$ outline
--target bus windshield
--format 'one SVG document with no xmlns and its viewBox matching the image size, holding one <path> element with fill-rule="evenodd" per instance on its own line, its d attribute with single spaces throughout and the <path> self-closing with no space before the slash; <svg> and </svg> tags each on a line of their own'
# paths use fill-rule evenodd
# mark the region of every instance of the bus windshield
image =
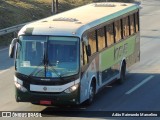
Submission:
<svg viewBox="0 0 160 120">
<path fill-rule="evenodd" d="M 16 66 L 16 68 L 17 72 L 25 75 L 37 77 L 62 77 L 74 75 L 78 73 L 79 71 L 79 39 L 74 37 L 67 37 L 39 36 L 21 36 L 19 37 L 19 41 L 17 44 Z"/>
</svg>

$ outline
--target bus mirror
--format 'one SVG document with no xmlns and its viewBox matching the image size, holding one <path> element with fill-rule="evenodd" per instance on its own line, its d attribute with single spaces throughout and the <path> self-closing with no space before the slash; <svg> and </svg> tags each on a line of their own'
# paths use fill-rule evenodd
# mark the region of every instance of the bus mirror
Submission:
<svg viewBox="0 0 160 120">
<path fill-rule="evenodd" d="M 9 47 L 9 57 L 12 58 L 14 57 L 14 54 L 16 43 L 18 39 L 16 38 L 14 38 L 11 43 Z"/>
<path fill-rule="evenodd" d="M 87 47 L 87 51 L 86 49 L 87 53 L 87 56 L 91 56 L 91 48 L 89 44 Z"/>
</svg>

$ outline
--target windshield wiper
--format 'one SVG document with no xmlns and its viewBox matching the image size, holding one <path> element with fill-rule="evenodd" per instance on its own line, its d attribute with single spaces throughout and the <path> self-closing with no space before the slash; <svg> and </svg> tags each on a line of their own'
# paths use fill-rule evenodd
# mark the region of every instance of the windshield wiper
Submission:
<svg viewBox="0 0 160 120">
<path fill-rule="evenodd" d="M 45 69 L 45 78 L 46 76 L 46 75 L 48 67 L 49 66 L 54 73 L 62 80 L 65 80 L 63 78 L 58 72 L 50 63 L 49 59 L 48 58 L 48 41 L 47 44 L 47 49 L 46 47 L 47 51 L 44 53 L 47 55 L 44 56 L 45 60 L 44 63 L 46 63 L 45 66 L 46 64 Z"/>
<path fill-rule="evenodd" d="M 47 58 L 48 60 L 45 49 L 44 51 L 43 60 L 44 69 L 44 73 L 45 75 L 44 76 L 46 77 L 47 70 L 48 66 L 47 67 L 48 62 Z"/>
<path fill-rule="evenodd" d="M 39 73 L 44 70 L 44 77 L 46 77 L 48 67 L 47 63 L 48 65 L 48 60 L 46 58 L 44 53 L 44 55 L 43 60 L 41 62 L 29 76 L 29 77 L 34 76 L 35 76 Z M 44 69 L 37 70 L 39 69 L 39 67 L 43 66 L 44 66 Z M 36 76 L 39 77 L 41 76 Z"/>
<path fill-rule="evenodd" d="M 40 63 L 35 69 L 29 76 L 30 77 L 34 75 L 36 74 L 34 73 L 39 74 L 37 73 L 41 72 L 42 69 L 41 69 L 38 71 L 37 71 L 39 67 L 40 67 L 44 64 L 42 63 Z"/>
<path fill-rule="evenodd" d="M 47 41 L 47 45 L 46 47 L 44 43 L 43 48 L 43 53 L 44 51 L 43 56 L 43 60 L 41 62 L 29 76 L 29 77 L 34 76 L 39 77 L 41 76 L 35 76 L 42 71 L 43 70 L 44 70 L 44 77 L 47 77 L 47 72 L 51 70 L 51 71 L 55 73 L 57 77 L 58 77 L 62 80 L 65 80 L 63 78 L 59 73 L 51 64 L 49 61 L 48 56 L 48 43 Z M 42 69 L 38 70 L 39 68 L 39 67 L 43 66 L 44 66 L 44 69 Z"/>
<path fill-rule="evenodd" d="M 50 64 L 49 60 L 48 59 L 48 64 L 51 70 L 62 80 L 65 80 L 63 78 L 55 68 Z"/>
<path fill-rule="evenodd" d="M 43 60 L 41 62 L 29 76 L 30 77 L 34 75 L 35 77 L 36 75 L 37 74 L 43 70 L 43 69 L 40 69 L 38 72 L 38 68 L 42 66 L 44 66 L 44 73 L 44 77 L 46 77 L 47 67 L 47 63 L 46 59 L 47 61 L 46 56 L 45 44 L 43 44 L 43 53 L 44 51 L 43 56 Z"/>
</svg>

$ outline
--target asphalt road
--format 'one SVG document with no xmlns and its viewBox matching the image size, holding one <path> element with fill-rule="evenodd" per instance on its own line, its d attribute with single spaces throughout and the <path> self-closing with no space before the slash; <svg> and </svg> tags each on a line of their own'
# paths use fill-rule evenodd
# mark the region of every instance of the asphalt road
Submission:
<svg viewBox="0 0 160 120">
<path fill-rule="evenodd" d="M 33 105 L 29 103 L 16 103 L 14 95 L 14 84 L 13 80 L 14 70 L 14 61 L 8 57 L 8 49 L 6 48 L 0 49 L 0 107 L 0 111 L 38 111 L 48 116 L 52 116 L 53 117 L 41 118 L 42 120 L 47 119 L 51 119 L 58 120 L 63 119 L 63 120 L 86 119 L 117 119 L 123 119 L 118 117 L 110 118 L 105 118 L 105 116 L 99 117 L 89 118 L 97 112 L 86 112 L 87 115 L 82 114 L 80 117 L 82 111 L 140 111 L 149 111 L 153 112 L 156 111 L 160 111 L 160 101 L 159 103 L 160 97 L 160 56 L 160 22 L 159 24 L 160 16 L 160 11 L 159 7 L 160 5 L 160 1 L 156 0 L 144 0 L 142 3 L 142 7 L 140 15 L 141 33 L 141 61 L 130 68 L 127 75 L 127 79 L 125 83 L 121 85 L 114 83 L 109 86 L 107 86 L 97 94 L 95 100 L 92 105 L 88 107 L 84 106 L 78 107 L 71 107 L 73 108 L 68 107 L 62 108 L 63 107 L 56 108 L 58 107 L 49 107 Z M 79 111 L 79 117 L 69 117 L 73 112 L 67 113 L 57 113 L 56 110 L 64 110 L 68 111 L 73 110 Z M 126 119 L 136 119 L 134 118 L 123 118 Z M 139 119 L 148 119 L 142 117 Z M 104 112 L 98 112 L 101 114 Z M 153 119 L 159 119 L 158 117 Z"/>
</svg>

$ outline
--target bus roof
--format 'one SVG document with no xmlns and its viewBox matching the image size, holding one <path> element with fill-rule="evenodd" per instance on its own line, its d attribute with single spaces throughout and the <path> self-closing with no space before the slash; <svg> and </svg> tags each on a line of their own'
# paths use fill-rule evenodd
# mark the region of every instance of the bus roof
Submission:
<svg viewBox="0 0 160 120">
<path fill-rule="evenodd" d="M 20 31 L 18 35 L 44 35 L 63 36 L 75 36 L 82 37 L 80 36 L 84 33 L 83 32 L 93 27 L 110 20 L 127 13 L 134 10 L 138 9 L 139 7 L 138 5 L 131 3 L 127 3 L 109 2 L 105 2 L 101 3 L 94 3 L 86 5 L 64 12 L 36 21 L 28 24 L 23 27 Z"/>
</svg>

